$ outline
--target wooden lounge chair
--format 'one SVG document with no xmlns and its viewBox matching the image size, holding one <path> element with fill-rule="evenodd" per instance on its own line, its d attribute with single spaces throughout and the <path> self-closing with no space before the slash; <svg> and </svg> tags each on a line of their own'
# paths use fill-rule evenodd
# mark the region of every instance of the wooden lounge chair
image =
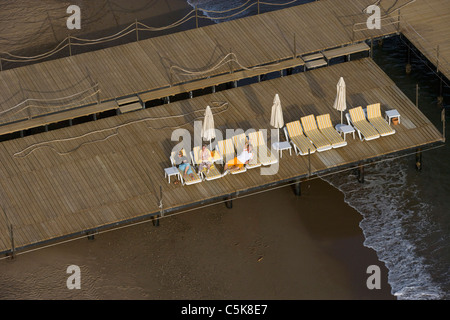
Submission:
<svg viewBox="0 0 450 320">
<path fill-rule="evenodd" d="M 267 147 L 262 131 L 258 131 L 256 132 L 250 132 L 249 135 L 249 140 L 253 147 L 253 148 L 257 150 L 257 156 L 258 160 L 262 165 L 267 166 L 274 164 L 278 162 L 278 157 L 273 154 L 272 154 L 270 149 Z"/>
<path fill-rule="evenodd" d="M 323 114 L 325 115 L 320 115 L 316 117 L 318 125 L 318 127 L 321 132 L 328 140 L 331 144 L 333 148 L 337 148 L 342 147 L 347 145 L 347 143 L 335 129 L 332 125 L 332 123 L 330 118 L 330 114 Z"/>
<path fill-rule="evenodd" d="M 209 181 L 217 179 L 222 177 L 222 175 L 219 171 L 217 167 L 213 162 L 211 158 L 211 165 L 209 171 L 209 173 L 206 167 L 202 169 L 202 171 L 198 173 L 203 176 L 205 180 Z M 192 152 L 191 153 L 191 158 L 193 165 L 198 171 L 198 167 L 202 162 L 199 157 L 201 149 L 201 147 L 196 146 L 198 147 L 194 147 Z M 210 152 L 209 149 L 208 152 Z"/>
<path fill-rule="evenodd" d="M 311 115 L 300 118 L 303 127 L 304 133 L 314 144 L 318 152 L 320 152 L 332 149 L 332 146 L 328 139 L 319 131 L 316 122 L 314 115 Z"/>
<path fill-rule="evenodd" d="M 249 141 L 244 133 L 236 135 L 232 138 L 236 152 L 238 155 L 243 150 L 245 143 Z M 251 161 L 246 165 L 247 169 L 249 169 L 256 168 L 261 166 L 261 164 L 258 160 L 257 154 L 257 150 L 253 150 L 254 153 L 255 151 L 255 155 Z"/>
<path fill-rule="evenodd" d="M 395 133 L 395 130 L 392 128 L 390 126 L 385 119 L 381 116 L 380 103 L 375 103 L 377 104 L 372 104 L 367 106 L 367 118 L 368 120 L 372 125 L 380 134 L 381 136 L 385 136 L 390 135 Z"/>
<path fill-rule="evenodd" d="M 349 109 L 349 113 L 346 115 L 348 123 L 354 127 L 357 130 L 360 140 L 364 140 L 368 141 L 379 138 L 381 136 L 376 129 L 367 121 L 363 110 L 361 106 L 351 109 Z"/>
<path fill-rule="evenodd" d="M 185 185 L 190 185 L 202 182 L 203 181 L 201 177 L 195 172 L 194 168 L 192 168 L 193 176 L 191 179 L 190 175 L 184 176 L 184 172 L 178 168 L 177 164 L 175 159 L 176 159 L 177 154 L 176 152 L 172 152 L 170 158 L 170 159 L 172 166 L 177 167 L 180 172 L 181 180 L 182 184 Z M 183 155 L 187 156 L 186 155 L 186 153 L 184 149 L 182 149 Z"/>
<path fill-rule="evenodd" d="M 227 140 L 222 140 L 217 142 L 217 147 L 216 147 L 221 154 L 222 156 L 224 166 L 228 161 L 229 161 L 235 158 L 235 149 L 233 143 L 231 139 L 225 139 Z M 234 170 L 230 170 L 231 174 L 236 174 L 244 172 L 248 170 L 243 166 L 239 168 Z"/>
<path fill-rule="evenodd" d="M 304 134 L 299 120 L 297 120 L 286 124 L 284 131 L 287 138 L 292 144 L 297 155 L 308 155 L 308 152 L 313 153 L 317 150 L 312 143 Z"/>
</svg>

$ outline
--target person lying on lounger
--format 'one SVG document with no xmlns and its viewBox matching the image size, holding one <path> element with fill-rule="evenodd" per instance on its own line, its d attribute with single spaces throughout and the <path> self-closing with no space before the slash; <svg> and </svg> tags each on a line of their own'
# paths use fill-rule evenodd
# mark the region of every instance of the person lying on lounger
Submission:
<svg viewBox="0 0 450 320">
<path fill-rule="evenodd" d="M 191 178 L 194 178 L 194 175 L 190 165 L 186 156 L 184 156 L 183 152 L 180 150 L 178 154 L 178 161 L 179 163 L 178 168 L 182 171 L 185 177 L 189 174 Z"/>
<path fill-rule="evenodd" d="M 224 170 L 226 174 L 229 170 L 233 171 L 242 168 L 244 165 L 249 163 L 253 158 L 252 146 L 247 142 L 246 142 L 242 152 L 236 157 L 235 158 L 229 161 L 224 165 Z M 231 169 L 227 168 L 231 166 Z"/>
<path fill-rule="evenodd" d="M 206 145 L 203 145 L 201 150 L 199 152 L 199 156 L 198 158 L 201 162 L 198 168 L 198 172 L 200 173 L 206 166 L 207 170 L 207 173 L 209 173 L 210 168 L 212 164 L 212 163 L 210 160 L 211 156 L 211 152 L 206 148 Z"/>
</svg>

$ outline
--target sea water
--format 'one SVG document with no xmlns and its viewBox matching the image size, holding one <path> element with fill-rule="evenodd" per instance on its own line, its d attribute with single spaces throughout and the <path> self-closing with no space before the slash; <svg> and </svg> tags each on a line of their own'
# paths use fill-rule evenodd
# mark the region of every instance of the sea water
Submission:
<svg viewBox="0 0 450 320">
<path fill-rule="evenodd" d="M 363 216 L 360 226 L 365 237 L 364 245 L 375 250 L 380 260 L 384 262 L 389 271 L 388 279 L 394 295 L 399 299 L 450 299 L 450 164 L 450 146 L 446 146 L 423 152 L 423 168 L 419 173 L 415 168 L 415 155 L 411 154 L 382 161 L 365 167 L 365 183 L 359 183 L 353 170 L 323 177 L 323 179 L 338 189 L 344 194 L 346 202 Z M 441 110 L 437 103 L 437 98 L 439 91 L 439 81 L 432 67 L 427 65 L 419 56 L 411 55 L 412 72 L 408 75 L 405 70 L 407 53 L 406 43 L 400 37 L 386 38 L 380 47 L 377 43 L 374 48 L 374 59 L 377 63 L 413 102 L 416 98 L 416 84 L 419 84 L 419 108 L 442 133 Z M 217 23 L 256 14 L 258 6 L 254 5 L 244 11 L 242 10 L 257 1 L 233 0 L 187 0 L 191 6 L 206 9 L 203 13 Z M 260 13 L 280 8 L 275 6 L 260 5 Z M 444 102 L 450 100 L 446 88 L 444 92 Z M 272 3 L 287 3 L 291 1 L 271 0 Z M 294 5 L 312 1 L 297 1 Z M 241 8 L 230 11 L 226 10 L 240 6 Z"/>
</svg>

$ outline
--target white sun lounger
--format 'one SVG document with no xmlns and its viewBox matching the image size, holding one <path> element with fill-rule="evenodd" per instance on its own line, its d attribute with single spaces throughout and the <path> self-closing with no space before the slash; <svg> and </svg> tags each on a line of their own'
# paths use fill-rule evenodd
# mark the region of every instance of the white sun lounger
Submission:
<svg viewBox="0 0 450 320">
<path fill-rule="evenodd" d="M 381 103 L 375 103 L 377 104 L 372 104 L 367 106 L 367 118 L 368 120 L 372 125 L 380 134 L 382 136 L 386 136 L 391 135 L 395 133 L 395 131 L 381 115 L 380 104 Z"/>
<path fill-rule="evenodd" d="M 361 106 L 351 109 L 349 109 L 349 113 L 345 114 L 349 125 L 351 125 L 357 130 L 360 140 L 364 140 L 368 141 L 376 139 L 380 137 L 380 135 L 376 129 L 367 121 L 363 110 Z"/>
<path fill-rule="evenodd" d="M 332 146 L 328 139 L 319 131 L 316 122 L 314 115 L 311 115 L 300 118 L 304 133 L 314 144 L 318 152 L 326 151 L 332 149 Z"/>
<path fill-rule="evenodd" d="M 287 138 L 292 144 L 297 155 L 308 155 L 308 152 L 312 154 L 316 151 L 316 149 L 312 142 L 303 134 L 303 130 L 301 127 L 300 121 L 298 120 L 285 124 L 284 131 Z"/>
<path fill-rule="evenodd" d="M 173 151 L 170 156 L 170 159 L 172 166 L 177 167 L 180 173 L 181 181 L 183 185 L 190 185 L 202 182 L 203 181 L 201 177 L 195 172 L 194 168 L 191 168 L 193 173 L 193 177 L 192 178 L 188 175 L 184 176 L 184 172 L 178 168 L 178 165 L 175 159 L 176 159 L 177 154 Z M 186 153 L 184 149 L 182 149 L 183 155 L 186 156 Z"/>
<path fill-rule="evenodd" d="M 335 129 L 332 125 L 332 123 L 330 118 L 330 114 L 323 114 L 325 115 L 320 115 L 316 117 L 318 125 L 318 127 L 321 132 L 328 140 L 331 144 L 333 148 L 337 148 L 342 147 L 347 145 L 347 143 Z"/>
</svg>

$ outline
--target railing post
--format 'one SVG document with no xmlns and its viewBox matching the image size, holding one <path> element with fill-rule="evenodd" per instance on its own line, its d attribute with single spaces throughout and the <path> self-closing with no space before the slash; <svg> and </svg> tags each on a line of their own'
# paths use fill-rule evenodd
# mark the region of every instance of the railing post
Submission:
<svg viewBox="0 0 450 320">
<path fill-rule="evenodd" d="M 198 12 L 197 3 L 195 6 L 195 16 L 196 24 L 196 28 L 198 28 Z"/>
<path fill-rule="evenodd" d="M 446 138 L 445 129 L 446 115 L 445 108 L 442 108 L 441 119 L 443 123 L 443 138 L 445 144 Z"/>
<path fill-rule="evenodd" d="M 400 32 L 400 19 L 401 15 L 400 14 L 400 10 L 398 10 L 398 22 L 397 31 Z"/>
<path fill-rule="evenodd" d="M 69 33 L 68 38 L 69 51 L 69 55 L 72 56 L 71 41 L 71 37 Z"/>
<path fill-rule="evenodd" d="M 135 20 L 136 36 L 136 40 L 139 41 L 138 29 L 138 25 L 137 18 Z"/>
<path fill-rule="evenodd" d="M 230 60 L 230 72 L 232 75 L 233 71 L 233 62 L 234 61 Z M 230 58 L 232 55 L 232 50 L 230 47 Z"/>
<path fill-rule="evenodd" d="M 311 153 L 309 147 L 308 149 L 308 177 L 312 176 L 311 175 Z"/>
<path fill-rule="evenodd" d="M 294 32 L 294 55 L 293 57 L 295 60 L 296 56 L 296 35 Z"/>
<path fill-rule="evenodd" d="M 436 63 L 437 67 L 437 71 L 435 72 L 439 73 L 439 43 L 437 46 L 437 53 L 436 55 L 437 59 Z"/>
</svg>

